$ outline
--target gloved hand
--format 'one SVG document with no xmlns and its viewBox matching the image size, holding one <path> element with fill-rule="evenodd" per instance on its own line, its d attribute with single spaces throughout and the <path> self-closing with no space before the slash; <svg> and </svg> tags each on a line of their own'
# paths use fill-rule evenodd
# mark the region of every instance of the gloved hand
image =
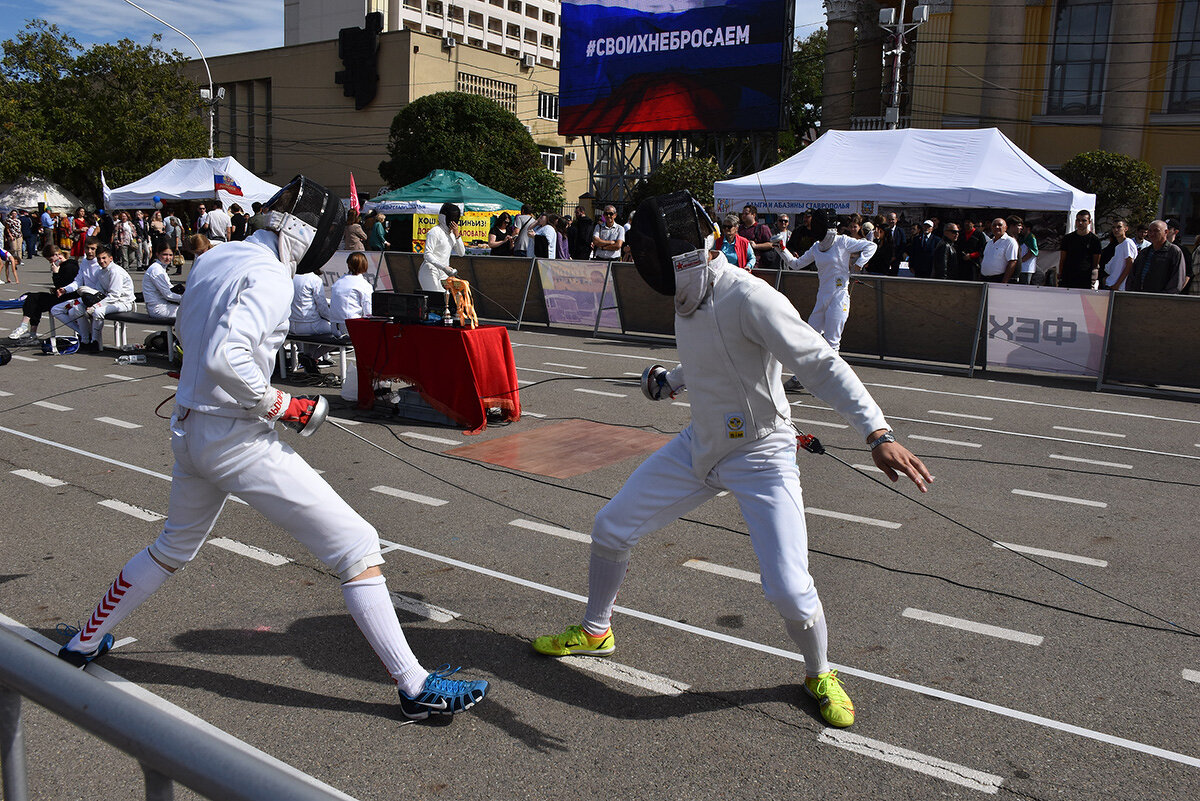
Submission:
<svg viewBox="0 0 1200 801">
<path fill-rule="evenodd" d="M 306 437 L 311 435 L 326 418 L 328 411 L 328 404 L 323 396 L 292 396 L 280 390 L 271 387 L 255 409 L 264 420 L 273 423 L 278 421 Z"/>
<path fill-rule="evenodd" d="M 93 293 L 85 293 L 81 295 L 81 300 L 85 308 L 89 309 L 97 304 L 106 297 L 106 292 L 95 292 Z"/>
<path fill-rule="evenodd" d="M 171 285 L 171 289 L 173 293 L 179 294 L 183 294 L 186 287 L 184 283 L 178 282 Z"/>
<path fill-rule="evenodd" d="M 667 370 L 661 365 L 656 365 L 647 368 L 643 373 L 640 384 L 643 394 L 649 399 L 655 401 L 661 400 L 664 396 L 675 397 L 675 393 L 667 381 Z"/>
</svg>

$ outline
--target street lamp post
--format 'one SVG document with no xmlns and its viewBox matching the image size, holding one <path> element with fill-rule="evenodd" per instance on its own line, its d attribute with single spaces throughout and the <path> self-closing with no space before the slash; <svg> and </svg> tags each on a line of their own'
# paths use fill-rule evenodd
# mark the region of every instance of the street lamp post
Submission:
<svg viewBox="0 0 1200 801">
<path fill-rule="evenodd" d="M 207 90 L 201 89 L 200 94 L 202 100 L 207 103 L 209 115 L 209 134 L 208 157 L 212 158 L 214 154 L 213 146 L 215 105 L 220 96 L 223 96 L 223 87 L 219 95 L 214 95 L 211 73 L 206 59 L 198 44 L 189 36 L 181 30 L 130 0 L 124 0 L 125 3 L 144 13 L 187 39 L 196 49 L 199 54 L 206 71 L 208 82 Z"/>
<path fill-rule="evenodd" d="M 884 54 L 893 56 L 893 65 L 891 103 L 885 112 L 885 122 L 887 129 L 892 130 L 899 128 L 899 112 L 902 76 L 901 62 L 905 43 L 905 36 L 913 31 L 928 19 L 929 6 L 919 5 L 914 8 L 912 24 L 905 24 L 904 19 L 907 0 L 902 0 L 898 15 L 895 9 L 889 8 L 881 9 L 879 13 L 879 23 L 881 28 L 890 32 L 894 47 Z"/>
</svg>

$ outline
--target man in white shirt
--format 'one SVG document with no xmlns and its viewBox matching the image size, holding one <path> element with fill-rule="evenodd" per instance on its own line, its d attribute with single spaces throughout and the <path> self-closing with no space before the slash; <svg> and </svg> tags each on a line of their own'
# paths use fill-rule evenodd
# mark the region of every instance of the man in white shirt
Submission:
<svg viewBox="0 0 1200 801">
<path fill-rule="evenodd" d="M 981 275 L 984 281 L 995 283 L 1008 283 L 1019 266 L 1019 247 L 1015 239 L 1007 234 L 1007 222 L 1001 218 L 997 218 L 992 221 L 992 237 L 985 247 L 981 264 Z"/>
<path fill-rule="evenodd" d="M 536 229 L 536 236 L 539 243 L 544 237 L 546 253 L 545 258 L 552 259 L 557 258 L 557 230 L 555 226 L 559 218 L 557 214 L 550 214 L 545 217 L 544 224 L 540 227 Z"/>
<path fill-rule="evenodd" d="M 610 205 L 603 210 L 601 221 L 595 226 L 592 237 L 593 259 L 604 260 L 614 260 L 619 259 L 626 235 L 626 231 L 623 226 L 616 223 L 616 208 Z"/>
<path fill-rule="evenodd" d="M 1124 290 L 1127 278 L 1131 270 L 1138 253 L 1138 249 L 1135 243 L 1127 236 L 1129 227 L 1127 222 L 1123 220 L 1118 220 L 1112 224 L 1111 230 L 1114 247 L 1114 253 L 1104 267 L 1105 279 L 1105 285 L 1109 290 L 1118 291 Z"/>
<path fill-rule="evenodd" d="M 454 203 L 444 203 L 440 210 L 438 224 L 427 232 L 424 248 L 424 260 L 419 269 L 418 275 L 420 287 L 423 291 L 436 292 L 446 292 L 442 283 L 446 278 L 457 275 L 457 270 L 450 266 L 451 255 L 465 256 L 465 246 L 460 234 L 459 226 L 462 210 Z"/>
<path fill-rule="evenodd" d="M 218 199 L 211 210 L 207 214 L 208 238 L 213 242 L 227 242 L 231 220 L 228 214 L 224 211 L 220 200 Z"/>
<path fill-rule="evenodd" d="M 134 284 L 127 271 L 113 261 L 110 249 L 104 245 L 98 245 L 95 258 L 99 267 L 94 279 L 94 287 L 80 285 L 81 297 L 52 309 L 52 314 L 79 334 L 81 351 L 99 353 L 102 346 L 102 335 L 106 316 L 114 313 L 131 311 L 135 301 Z"/>
</svg>

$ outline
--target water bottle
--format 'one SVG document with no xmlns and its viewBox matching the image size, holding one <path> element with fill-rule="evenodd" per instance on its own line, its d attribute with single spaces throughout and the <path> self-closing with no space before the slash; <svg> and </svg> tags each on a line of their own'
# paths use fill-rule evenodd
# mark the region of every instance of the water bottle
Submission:
<svg viewBox="0 0 1200 801">
<path fill-rule="evenodd" d="M 143 354 L 131 354 L 129 355 L 122 355 L 116 359 L 116 363 L 124 365 L 139 364 L 147 364 L 147 357 Z"/>
</svg>

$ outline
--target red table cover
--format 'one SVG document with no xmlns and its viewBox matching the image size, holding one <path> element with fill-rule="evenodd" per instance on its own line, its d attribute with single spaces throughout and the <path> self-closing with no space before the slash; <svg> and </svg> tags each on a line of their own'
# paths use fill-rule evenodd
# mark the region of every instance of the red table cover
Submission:
<svg viewBox="0 0 1200 801">
<path fill-rule="evenodd" d="M 406 325 L 371 319 L 352 319 L 345 322 L 356 352 L 359 389 L 358 408 L 369 409 L 375 404 L 374 381 L 398 378 L 412 383 L 426 402 L 442 413 L 465 426 L 470 435 L 486 428 L 486 409 L 496 407 L 502 409 L 509 420 L 520 419 L 519 391 L 515 365 L 507 330 L 501 326 L 483 326 L 471 329 L 433 325 Z"/>
</svg>

